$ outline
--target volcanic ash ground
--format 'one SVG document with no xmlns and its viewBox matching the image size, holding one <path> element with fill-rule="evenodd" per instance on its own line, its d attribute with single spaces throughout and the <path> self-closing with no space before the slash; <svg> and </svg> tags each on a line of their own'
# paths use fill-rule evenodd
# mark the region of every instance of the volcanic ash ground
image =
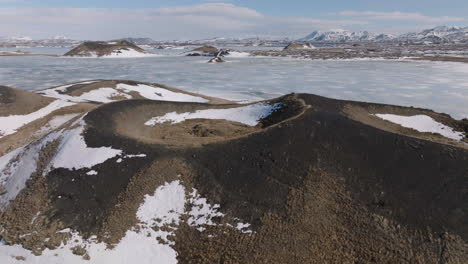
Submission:
<svg viewBox="0 0 468 264">
<path fill-rule="evenodd" d="M 309 94 L 292 94 L 271 100 L 242 104 L 204 95 L 190 93 L 160 84 L 110 80 L 92 80 L 50 88 L 35 93 L 0 86 L 0 263 L 414 263 L 468 263 L 468 177 L 468 120 L 456 120 L 447 115 L 423 109 L 329 99 Z"/>
</svg>

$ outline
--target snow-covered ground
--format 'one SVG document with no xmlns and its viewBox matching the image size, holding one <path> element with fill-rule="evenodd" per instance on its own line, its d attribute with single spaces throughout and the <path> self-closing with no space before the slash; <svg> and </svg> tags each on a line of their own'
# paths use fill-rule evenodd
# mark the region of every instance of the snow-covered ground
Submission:
<svg viewBox="0 0 468 264">
<path fill-rule="evenodd" d="M 0 158 L 0 185 L 4 193 L 0 195 L 0 210 L 9 204 L 10 200 L 14 200 L 21 190 L 25 188 L 26 181 L 29 179 L 36 170 L 39 157 L 40 150 L 50 142 L 56 140 L 61 135 L 58 133 L 52 133 L 38 141 L 32 143 L 27 146 L 21 147 L 6 154 Z"/>
<path fill-rule="evenodd" d="M 44 135 L 58 128 L 69 121 L 78 116 L 80 114 L 64 114 L 66 115 L 62 115 L 54 116 L 51 120 L 47 121 L 49 122 L 33 135 L 40 136 Z"/>
<path fill-rule="evenodd" d="M 133 58 L 150 57 L 159 56 L 158 54 L 146 52 L 141 52 L 136 50 L 132 48 L 120 48 L 112 51 L 110 54 L 102 56 L 98 56 L 98 53 L 94 52 L 84 52 L 74 56 L 70 56 L 68 57 L 83 58 Z M 112 42 L 109 42 L 109 44 L 112 43 Z M 113 42 L 114 43 L 116 44 L 116 42 Z"/>
<path fill-rule="evenodd" d="M 144 124 L 148 126 L 153 126 L 159 123 L 164 123 L 168 122 L 173 124 L 182 122 L 188 119 L 219 119 L 242 123 L 250 126 L 254 126 L 258 124 L 259 120 L 268 116 L 277 109 L 281 107 L 281 104 L 277 103 L 272 105 L 263 103 L 259 103 L 240 107 L 223 109 L 212 109 L 198 110 L 194 112 L 187 112 L 183 113 L 171 112 L 161 116 L 153 117 Z"/>
<path fill-rule="evenodd" d="M 117 150 L 110 147 L 91 148 L 87 146 L 82 134 L 86 124 L 81 120 L 78 125 L 78 127 L 68 130 L 63 133 L 61 142 L 55 155 L 51 163 L 51 167 L 56 168 L 66 168 L 71 170 L 74 169 L 89 168 L 102 163 L 109 159 L 121 154 L 122 150 Z"/>
<path fill-rule="evenodd" d="M 117 84 L 116 88 L 106 87 L 99 88 L 82 94 L 79 96 L 73 96 L 61 93 L 74 84 L 70 84 L 67 85 L 40 91 L 40 93 L 46 96 L 72 102 L 94 102 L 107 103 L 115 101 L 114 97 L 122 97 L 128 99 L 132 99 L 131 92 L 135 92 L 140 94 L 144 98 L 152 100 L 176 101 L 183 102 L 197 102 L 204 103 L 209 101 L 203 98 L 182 93 L 173 92 L 167 89 L 140 84 L 137 85 Z M 75 84 L 88 84 L 96 81 L 76 83 Z"/>
<path fill-rule="evenodd" d="M 242 58 L 251 56 L 251 54 L 247 52 L 246 52 L 231 51 L 230 50 L 228 55 L 225 55 L 225 57 L 230 58 Z"/>
<path fill-rule="evenodd" d="M 142 97 L 153 100 L 173 101 L 184 102 L 195 102 L 204 103 L 209 101 L 203 98 L 181 93 L 173 92 L 166 89 L 145 85 L 140 84 L 135 86 L 124 84 L 118 84 L 117 87 L 118 90 L 122 90 L 128 93 L 133 92 L 138 92 Z"/>
<path fill-rule="evenodd" d="M 44 117 L 55 111 L 64 107 L 70 106 L 75 103 L 60 100 L 56 100 L 49 104 L 49 105 L 29 114 L 23 115 L 13 115 L 0 117 L 0 138 L 4 136 L 16 133 L 17 129 L 34 121 Z"/>
<path fill-rule="evenodd" d="M 398 124 L 404 127 L 413 129 L 422 132 L 437 133 L 445 137 L 455 140 L 462 140 L 466 135 L 462 132 L 453 131 L 454 129 L 436 121 L 432 118 L 426 115 L 405 116 L 389 114 L 376 114 L 376 116 L 387 121 Z"/>
<path fill-rule="evenodd" d="M 143 53 L 138 51 L 131 48 L 127 48 L 123 49 L 117 49 L 113 51 L 110 55 L 102 56 L 105 58 L 135 58 L 142 57 L 157 56 L 157 54 L 147 53 Z"/>
</svg>

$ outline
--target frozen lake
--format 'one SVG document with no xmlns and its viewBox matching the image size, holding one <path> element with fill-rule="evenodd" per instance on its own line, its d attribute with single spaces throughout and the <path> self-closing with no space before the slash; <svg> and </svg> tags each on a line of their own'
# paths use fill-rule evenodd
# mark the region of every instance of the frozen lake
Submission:
<svg viewBox="0 0 468 264">
<path fill-rule="evenodd" d="M 450 114 L 456 118 L 468 118 L 468 64 L 431 62 L 387 61 L 319 61 L 283 58 L 246 57 L 240 58 L 226 58 L 227 62 L 220 64 L 207 64 L 208 58 L 169 55 L 155 57 L 120 59 L 40 57 L 0 57 L 0 84 L 27 90 L 37 90 L 76 81 L 91 79 L 127 79 L 160 83 L 194 92 L 236 100 L 256 100 L 270 98 L 293 92 L 316 94 L 334 98 L 423 107 Z M 185 50 L 177 50 L 171 54 L 179 54 Z"/>
</svg>

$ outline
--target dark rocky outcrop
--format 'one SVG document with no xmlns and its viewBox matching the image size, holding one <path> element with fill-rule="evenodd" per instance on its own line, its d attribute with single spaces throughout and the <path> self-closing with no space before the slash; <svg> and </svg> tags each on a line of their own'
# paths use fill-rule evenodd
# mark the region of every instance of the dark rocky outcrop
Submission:
<svg viewBox="0 0 468 264">
<path fill-rule="evenodd" d="M 311 49 L 315 49 L 315 47 L 310 44 L 306 43 L 290 43 L 289 45 L 284 48 L 284 50 L 296 50 Z"/>
<path fill-rule="evenodd" d="M 66 56 L 89 57 L 98 56 L 96 57 L 108 56 L 114 53 L 118 53 L 123 51 L 121 50 L 133 50 L 140 53 L 148 53 L 148 52 L 129 41 L 125 40 L 117 40 L 115 41 L 93 41 L 85 42 L 76 47 L 63 55 Z"/>
</svg>

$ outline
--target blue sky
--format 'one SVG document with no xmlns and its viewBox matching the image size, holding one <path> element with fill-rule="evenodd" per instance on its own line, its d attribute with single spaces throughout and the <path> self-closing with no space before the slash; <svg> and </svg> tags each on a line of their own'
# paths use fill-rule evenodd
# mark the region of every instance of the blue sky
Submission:
<svg viewBox="0 0 468 264">
<path fill-rule="evenodd" d="M 197 0 L 135 0 L 131 1 L 115 0 L 81 0 L 77 1 L 65 0 L 0 0 L 0 36 L 25 35 L 36 38 L 60 35 L 83 39 L 116 38 L 130 35 L 150 37 L 160 39 L 183 39 L 204 38 L 218 36 L 245 36 L 299 37 L 315 30 L 323 30 L 340 28 L 352 30 L 364 30 L 397 34 L 412 31 L 416 31 L 439 25 L 451 25 L 468 26 L 468 0 L 323 0 L 319 1 L 303 0 L 288 1 L 270 0 L 235 0 L 222 2 Z"/>
<path fill-rule="evenodd" d="M 315 16 L 330 12 L 336 12 L 344 10 L 369 11 L 382 11 L 419 12 L 427 15 L 442 16 L 462 16 L 468 14 L 468 2 L 465 0 L 322 0 L 318 1 L 308 0 L 295 0 L 291 1 L 277 0 L 234 0 L 223 2 L 250 8 L 271 16 Z M 184 6 L 200 4 L 210 2 L 222 2 L 224 1 L 181 0 L 98 0 L 22 0 L 0 0 L 0 6 L 33 7 L 64 7 L 111 8 L 155 8 L 173 6 Z"/>
</svg>

